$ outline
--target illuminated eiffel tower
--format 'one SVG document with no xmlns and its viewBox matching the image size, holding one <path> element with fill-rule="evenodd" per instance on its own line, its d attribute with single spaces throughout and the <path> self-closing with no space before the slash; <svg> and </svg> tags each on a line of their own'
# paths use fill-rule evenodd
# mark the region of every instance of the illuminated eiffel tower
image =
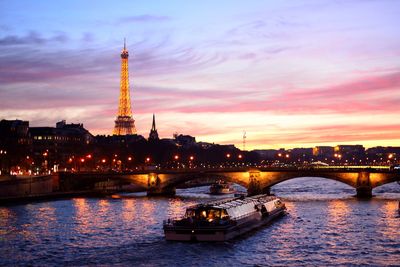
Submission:
<svg viewBox="0 0 400 267">
<path fill-rule="evenodd" d="M 132 117 L 131 105 L 130 96 L 129 77 L 128 66 L 128 60 L 129 54 L 126 48 L 126 43 L 124 38 L 124 48 L 121 53 L 121 75 L 120 88 L 119 105 L 117 118 L 115 121 L 115 125 L 113 133 L 115 135 L 129 135 L 136 134 L 136 129 L 134 124 L 135 120 Z"/>
</svg>

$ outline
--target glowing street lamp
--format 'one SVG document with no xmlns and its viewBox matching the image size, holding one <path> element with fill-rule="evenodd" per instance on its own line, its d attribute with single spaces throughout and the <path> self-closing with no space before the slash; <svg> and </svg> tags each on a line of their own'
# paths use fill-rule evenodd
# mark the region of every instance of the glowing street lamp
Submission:
<svg viewBox="0 0 400 267">
<path fill-rule="evenodd" d="M 145 163 L 149 163 L 151 160 L 150 156 L 149 158 L 148 156 L 145 161 L 147 162 Z"/>
<path fill-rule="evenodd" d="M 239 159 L 242 159 L 243 157 L 240 153 L 238 156 Z"/>
<path fill-rule="evenodd" d="M 194 159 L 194 156 L 190 156 L 189 159 L 191 161 L 195 160 Z"/>
<path fill-rule="evenodd" d="M 174 158 L 176 160 L 180 159 L 179 158 L 179 155 L 175 155 Z"/>
<path fill-rule="evenodd" d="M 101 161 L 102 163 L 106 163 L 106 159 L 102 159 Z"/>
<path fill-rule="evenodd" d="M 229 158 L 231 157 L 231 154 L 228 153 L 227 155 L 226 153 L 226 157 Z"/>
<path fill-rule="evenodd" d="M 132 161 L 132 157 L 128 157 L 128 161 Z"/>
</svg>

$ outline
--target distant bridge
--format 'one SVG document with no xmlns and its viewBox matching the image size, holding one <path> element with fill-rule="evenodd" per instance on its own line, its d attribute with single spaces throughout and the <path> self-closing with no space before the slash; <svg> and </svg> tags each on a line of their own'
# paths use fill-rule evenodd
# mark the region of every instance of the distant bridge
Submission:
<svg viewBox="0 0 400 267">
<path fill-rule="evenodd" d="M 102 183 L 107 182 L 113 184 L 120 184 L 127 183 L 134 184 L 146 191 L 149 195 L 166 194 L 174 194 L 176 187 L 185 183 L 192 181 L 209 179 L 222 180 L 239 184 L 247 189 L 250 195 L 261 193 L 269 193 L 271 187 L 281 182 L 296 178 L 305 177 L 312 177 L 325 178 L 341 182 L 355 188 L 358 197 L 372 197 L 372 189 L 381 185 L 397 181 L 400 181 L 400 172 L 387 169 L 374 169 L 370 168 L 360 169 L 331 169 L 327 168 L 305 169 L 263 168 L 217 168 L 215 169 L 191 169 L 169 170 L 157 170 L 137 171 L 126 173 L 59 173 L 60 190 L 75 190 L 93 188 Z"/>
</svg>

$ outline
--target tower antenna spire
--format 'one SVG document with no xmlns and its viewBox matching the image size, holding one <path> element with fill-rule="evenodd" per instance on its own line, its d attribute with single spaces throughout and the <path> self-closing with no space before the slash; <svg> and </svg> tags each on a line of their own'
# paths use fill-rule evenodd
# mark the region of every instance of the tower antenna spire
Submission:
<svg viewBox="0 0 400 267">
<path fill-rule="evenodd" d="M 124 50 L 126 50 L 126 38 L 124 36 Z"/>
<path fill-rule="evenodd" d="M 246 135 L 246 131 L 243 131 L 243 151 L 247 150 L 246 149 L 246 140 L 247 136 Z"/>
</svg>

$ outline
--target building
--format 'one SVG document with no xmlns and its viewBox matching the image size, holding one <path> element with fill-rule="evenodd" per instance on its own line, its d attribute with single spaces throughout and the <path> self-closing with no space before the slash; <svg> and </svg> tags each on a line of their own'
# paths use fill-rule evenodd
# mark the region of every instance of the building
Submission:
<svg viewBox="0 0 400 267">
<path fill-rule="evenodd" d="M 174 139 L 177 145 L 183 147 L 191 147 L 196 146 L 196 141 L 195 137 L 193 137 L 189 135 L 184 135 L 175 133 L 174 135 Z"/>
<path fill-rule="evenodd" d="M 9 173 L 9 172 L 13 166 L 22 165 L 28 164 L 31 147 L 32 143 L 29 131 L 29 122 L 20 120 L 1 120 L 0 123 L 0 174 Z"/>
<path fill-rule="evenodd" d="M 129 53 L 127 52 L 125 40 L 124 42 L 124 47 L 121 53 L 121 72 L 120 91 L 118 113 L 117 118 L 115 121 L 115 125 L 113 133 L 115 135 L 132 135 L 137 133 L 132 115 L 130 95 L 129 77 L 128 62 Z"/>
<path fill-rule="evenodd" d="M 278 153 L 278 150 L 272 149 L 265 149 L 261 150 L 252 150 L 263 160 L 270 160 L 275 159 Z"/>
<path fill-rule="evenodd" d="M 332 157 L 334 153 L 334 148 L 330 146 L 317 146 L 313 148 L 312 152 L 314 156 L 321 157 Z"/>
<path fill-rule="evenodd" d="M 155 116 L 153 113 L 153 116 L 152 127 L 150 131 L 148 140 L 159 140 L 158 132 L 157 132 L 155 120 Z"/>
<path fill-rule="evenodd" d="M 94 139 L 93 135 L 83 127 L 83 124 L 67 124 L 65 120 L 56 123 L 56 127 L 30 127 L 29 130 L 32 140 L 33 156 L 36 162 L 42 162 L 41 167 L 47 168 L 59 164 L 63 165 L 68 159 L 79 154 L 86 153 L 88 146 L 93 143 Z"/>
<path fill-rule="evenodd" d="M 348 157 L 361 157 L 365 155 L 365 150 L 364 146 L 360 145 L 337 145 L 334 149 L 334 153 L 338 156 L 345 158 Z"/>
<path fill-rule="evenodd" d="M 65 120 L 56 123 L 56 127 L 30 127 L 29 131 L 33 141 L 34 145 L 43 144 L 55 145 L 59 144 L 74 145 L 78 145 L 89 144 L 93 142 L 94 138 L 92 134 L 87 130 L 83 126 L 83 124 L 66 124 Z"/>
<path fill-rule="evenodd" d="M 290 154 L 292 158 L 293 159 L 297 159 L 306 160 L 310 159 L 313 155 L 313 148 L 294 148 L 290 150 Z"/>
<path fill-rule="evenodd" d="M 29 122 L 20 120 L 0 120 L 0 149 L 7 146 L 24 145 L 29 145 L 31 142 L 29 132 Z"/>
</svg>

